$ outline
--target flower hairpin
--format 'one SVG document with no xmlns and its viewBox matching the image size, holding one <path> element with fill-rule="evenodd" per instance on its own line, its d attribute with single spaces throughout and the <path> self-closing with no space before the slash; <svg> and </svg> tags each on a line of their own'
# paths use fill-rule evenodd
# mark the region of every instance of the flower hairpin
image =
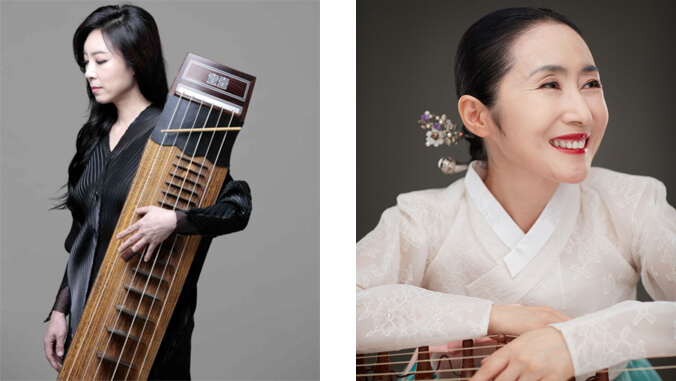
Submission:
<svg viewBox="0 0 676 381">
<path fill-rule="evenodd" d="M 451 143 L 457 144 L 464 134 L 462 132 L 457 130 L 457 125 L 453 123 L 443 114 L 440 116 L 433 114 L 426 110 L 419 121 L 421 128 L 427 131 L 426 134 L 427 137 L 425 145 L 428 147 L 432 146 L 437 147 L 444 143 L 450 147 Z"/>
<path fill-rule="evenodd" d="M 444 113 L 440 116 L 433 114 L 426 110 L 419 121 L 421 129 L 426 130 L 426 144 L 427 148 L 432 146 L 437 147 L 443 144 L 450 146 L 452 143 L 457 144 L 463 136 L 463 132 L 458 130 L 456 124 L 452 123 Z M 468 168 L 468 164 L 459 164 L 453 157 L 448 156 L 440 158 L 438 166 L 444 174 L 451 174 L 463 171 Z"/>
</svg>

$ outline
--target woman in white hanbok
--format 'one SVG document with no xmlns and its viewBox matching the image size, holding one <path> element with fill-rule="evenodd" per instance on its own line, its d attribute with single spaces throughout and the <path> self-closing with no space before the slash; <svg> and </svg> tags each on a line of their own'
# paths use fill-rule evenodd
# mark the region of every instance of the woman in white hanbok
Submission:
<svg viewBox="0 0 676 381">
<path fill-rule="evenodd" d="M 638 366 L 630 360 L 676 354 L 676 211 L 667 203 L 665 186 L 653 178 L 628 175 L 590 166 L 601 141 L 609 118 L 598 71 L 588 48 L 575 26 L 563 16 L 549 10 L 522 8 L 494 12 L 477 21 L 464 35 L 457 50 L 455 71 L 459 111 L 473 159 L 465 177 L 446 188 L 400 194 L 396 206 L 385 211 L 377 227 L 357 244 L 357 353 L 367 353 L 431 345 L 501 333 L 520 336 L 485 360 L 473 380 L 564 380 L 574 376 L 584 379 L 599 369 L 611 367 L 611 380 L 626 366 Z M 636 285 L 640 278 L 655 302 L 636 302 Z M 624 372 L 623 379 L 654 379 L 655 374 Z"/>
</svg>

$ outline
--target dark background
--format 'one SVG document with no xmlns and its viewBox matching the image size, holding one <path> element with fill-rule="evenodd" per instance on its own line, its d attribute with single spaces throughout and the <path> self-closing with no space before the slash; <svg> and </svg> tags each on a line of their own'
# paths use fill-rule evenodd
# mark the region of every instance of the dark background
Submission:
<svg viewBox="0 0 676 381">
<path fill-rule="evenodd" d="M 610 116 L 605 136 L 592 165 L 621 172 L 655 177 L 666 184 L 670 205 L 676 205 L 676 175 L 674 171 L 676 132 L 673 120 L 676 80 L 674 65 L 676 53 L 676 2 L 662 1 L 371 1 L 359 0 L 357 4 L 357 151 L 357 212 L 356 231 L 358 240 L 375 227 L 383 211 L 396 203 L 397 194 L 420 189 L 445 187 L 465 174 L 443 175 L 436 165 L 440 157 L 450 155 L 461 161 L 469 160 L 468 145 L 465 141 L 456 146 L 425 147 L 425 133 L 418 126 L 417 121 L 425 110 L 438 114 L 446 113 L 456 124 L 459 120 L 453 75 L 454 57 L 459 39 L 472 23 L 494 10 L 520 6 L 546 7 L 562 13 L 580 28 L 599 69 Z M 665 379 L 675 379 L 676 372 L 662 373 Z M 639 286 L 639 298 L 649 300 L 647 294 Z"/>
</svg>

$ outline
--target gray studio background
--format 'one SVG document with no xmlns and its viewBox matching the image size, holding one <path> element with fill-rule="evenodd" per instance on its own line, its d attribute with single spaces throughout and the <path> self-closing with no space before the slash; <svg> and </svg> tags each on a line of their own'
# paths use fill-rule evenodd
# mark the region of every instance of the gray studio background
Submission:
<svg viewBox="0 0 676 381">
<path fill-rule="evenodd" d="M 674 171 L 676 131 L 674 112 L 676 106 L 674 66 L 676 59 L 676 24 L 672 16 L 676 13 L 676 3 L 670 1 L 384 1 L 361 0 L 357 2 L 357 146 L 357 212 L 356 231 L 358 240 L 375 227 L 383 210 L 394 205 L 398 194 L 420 189 L 445 187 L 465 174 L 443 175 L 436 165 L 440 157 L 450 155 L 462 161 L 469 160 L 468 144 L 464 141 L 455 147 L 425 148 L 425 135 L 416 122 L 425 110 L 440 114 L 445 113 L 455 122 L 459 121 L 453 74 L 454 55 L 462 33 L 479 18 L 497 9 L 520 6 L 548 7 L 564 14 L 580 27 L 600 71 L 610 118 L 603 142 L 594 160 L 594 165 L 622 172 L 656 177 L 666 184 L 670 205 L 676 205 L 676 175 Z M 675 379 L 676 372 L 672 372 L 664 379 Z"/>
<path fill-rule="evenodd" d="M 257 76 L 246 124 L 233 149 L 231 164 L 232 176 L 249 182 L 253 196 L 253 211 L 247 230 L 214 240 L 201 275 L 192 354 L 192 374 L 194 380 L 319 380 L 319 1 L 249 1 L 211 2 L 133 1 L 153 15 L 160 29 L 169 85 L 188 51 Z M 87 100 L 84 77 L 73 59 L 72 36 L 78 25 L 95 9 L 114 2 L 2 1 L 0 7 L 1 82 L 0 137 L 1 156 L 0 333 L 0 380 L 49 380 L 57 376 L 44 357 L 42 340 L 47 324 L 42 323 L 53 303 L 68 258 L 63 246 L 71 221 L 68 211 L 48 211 L 66 180 L 68 164 L 74 153 L 76 134 L 86 119 Z"/>
</svg>

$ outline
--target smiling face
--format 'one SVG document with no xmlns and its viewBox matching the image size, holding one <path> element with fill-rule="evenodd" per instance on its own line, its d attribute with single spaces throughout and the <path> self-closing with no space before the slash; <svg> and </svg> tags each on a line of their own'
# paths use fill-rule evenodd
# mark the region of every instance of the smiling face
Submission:
<svg viewBox="0 0 676 381">
<path fill-rule="evenodd" d="M 134 89 L 138 87 L 133 70 L 127 66 L 122 56 L 118 53 L 110 50 L 106 44 L 100 29 L 96 29 L 89 34 L 84 44 L 84 48 L 85 76 L 88 81 L 97 102 L 101 104 L 111 103 L 117 103 L 130 95 Z"/>
<path fill-rule="evenodd" d="M 596 69 L 592 55 L 583 39 L 571 27 L 556 23 L 541 23 L 528 30 L 515 40 L 510 50 L 513 60 L 513 66 L 499 83 L 496 102 L 491 114 L 503 130 L 492 124 L 490 135 L 484 138 L 491 170 L 508 171 L 512 173 L 525 172 L 554 182 L 579 183 L 586 178 L 593 158 L 600 144 L 608 121 L 608 112 L 601 87 L 599 73 Z"/>
</svg>

